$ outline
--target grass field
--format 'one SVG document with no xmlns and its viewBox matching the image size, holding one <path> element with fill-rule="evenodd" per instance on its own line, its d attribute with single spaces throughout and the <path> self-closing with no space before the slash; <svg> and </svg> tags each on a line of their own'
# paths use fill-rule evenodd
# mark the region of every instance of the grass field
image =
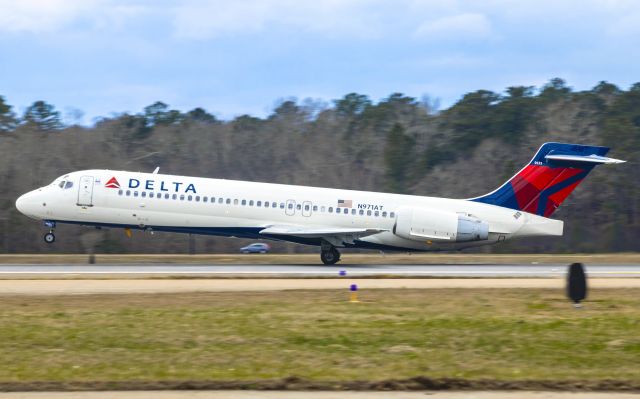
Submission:
<svg viewBox="0 0 640 399">
<path fill-rule="evenodd" d="M 527 264 L 535 263 L 544 264 L 567 264 L 575 262 L 602 264 L 640 264 L 640 253 L 580 254 L 484 254 L 462 253 L 445 254 L 441 253 L 390 253 L 386 254 L 372 253 L 347 253 L 342 254 L 341 264 Z M 94 258 L 97 264 L 142 264 L 147 263 L 218 264 L 321 264 L 318 254 L 278 254 L 256 255 L 226 254 L 209 254 L 187 255 L 173 254 L 169 255 L 155 254 L 96 254 Z M 76 254 L 0 254 L 0 264 L 86 264 L 89 260 L 88 255 Z"/>
<path fill-rule="evenodd" d="M 315 381 L 377 380 L 423 376 L 502 380 L 613 380 L 640 381 L 640 296 L 638 290 L 594 290 L 584 309 L 575 310 L 557 290 L 478 289 L 458 290 L 389 290 L 361 291 L 362 303 L 348 303 L 345 291 L 301 291 L 143 295 L 103 295 L 40 297 L 2 297 L 0 311 L 0 379 L 1 383 L 40 381 L 112 381 L 253 380 L 295 377 Z"/>
</svg>

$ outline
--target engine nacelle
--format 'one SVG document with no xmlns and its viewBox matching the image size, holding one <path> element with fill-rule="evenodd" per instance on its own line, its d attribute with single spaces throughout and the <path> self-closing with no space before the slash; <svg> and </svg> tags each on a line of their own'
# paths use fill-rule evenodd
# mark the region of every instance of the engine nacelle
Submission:
<svg viewBox="0 0 640 399">
<path fill-rule="evenodd" d="M 438 210 L 427 208 L 414 208 L 406 207 L 398 210 L 393 233 L 404 238 L 417 241 L 452 242 L 462 242 L 487 240 L 489 233 L 489 227 L 488 223 L 469 215 L 465 214 Z"/>
</svg>

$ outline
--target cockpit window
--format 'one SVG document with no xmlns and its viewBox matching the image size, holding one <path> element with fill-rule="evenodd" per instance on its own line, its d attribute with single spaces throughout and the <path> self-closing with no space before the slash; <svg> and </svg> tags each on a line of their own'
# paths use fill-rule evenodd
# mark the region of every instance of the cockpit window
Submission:
<svg viewBox="0 0 640 399">
<path fill-rule="evenodd" d="M 61 188 L 68 188 L 72 187 L 73 183 L 71 182 L 67 182 L 66 179 L 69 178 L 69 175 L 65 175 L 55 179 L 51 184 L 52 185 L 56 185 Z M 67 187 L 65 187 L 65 183 L 71 183 L 71 185 Z"/>
<path fill-rule="evenodd" d="M 65 184 L 64 188 L 67 189 L 69 189 L 73 187 L 73 182 L 69 181 L 68 180 Z"/>
</svg>

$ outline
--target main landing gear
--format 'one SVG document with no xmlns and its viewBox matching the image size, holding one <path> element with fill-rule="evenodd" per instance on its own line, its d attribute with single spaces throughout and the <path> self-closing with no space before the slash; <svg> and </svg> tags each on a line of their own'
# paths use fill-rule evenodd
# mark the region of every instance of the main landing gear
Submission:
<svg viewBox="0 0 640 399">
<path fill-rule="evenodd" d="M 325 241 L 323 241 L 321 247 L 321 258 L 322 262 L 326 265 L 332 265 L 337 263 L 340 259 L 340 252 L 332 245 Z"/>
<path fill-rule="evenodd" d="M 55 229 L 55 222 L 51 221 L 45 221 L 44 223 L 46 227 L 49 227 L 49 232 L 44 235 L 44 242 L 48 244 L 51 244 L 55 242 L 54 227 Z"/>
</svg>

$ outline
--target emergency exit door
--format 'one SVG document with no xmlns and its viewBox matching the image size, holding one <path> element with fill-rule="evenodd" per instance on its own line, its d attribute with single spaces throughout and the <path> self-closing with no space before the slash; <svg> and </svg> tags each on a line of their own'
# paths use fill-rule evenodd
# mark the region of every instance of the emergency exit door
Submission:
<svg viewBox="0 0 640 399">
<path fill-rule="evenodd" d="M 93 176 L 81 176 L 80 180 L 77 205 L 80 206 L 93 206 L 92 201 L 94 180 Z"/>
</svg>

